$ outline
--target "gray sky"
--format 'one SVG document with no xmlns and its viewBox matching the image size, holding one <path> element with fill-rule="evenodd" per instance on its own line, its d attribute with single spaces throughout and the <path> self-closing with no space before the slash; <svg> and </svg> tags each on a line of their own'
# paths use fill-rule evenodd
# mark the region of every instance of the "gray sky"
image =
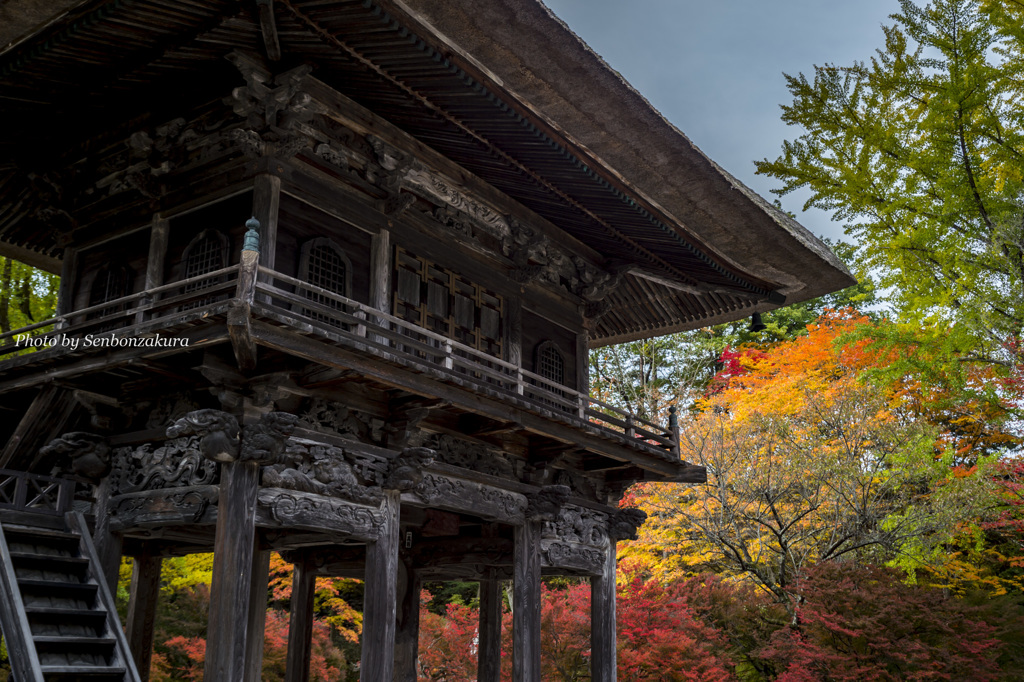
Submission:
<svg viewBox="0 0 1024 682">
<path fill-rule="evenodd" d="M 768 200 L 777 198 L 769 192 L 781 183 L 754 174 L 753 160 L 778 157 L 784 140 L 795 138 L 802 132 L 781 122 L 779 104 L 791 102 L 782 73 L 812 73 L 814 64 L 846 64 L 869 58 L 885 43 L 881 25 L 894 23 L 887 17 L 899 9 L 898 0 L 594 0 L 543 0 L 545 4 L 710 157 Z M 795 193 L 782 198 L 783 206 L 815 233 L 833 238 L 842 237 L 842 227 L 822 211 L 801 212 L 806 196 Z"/>
</svg>

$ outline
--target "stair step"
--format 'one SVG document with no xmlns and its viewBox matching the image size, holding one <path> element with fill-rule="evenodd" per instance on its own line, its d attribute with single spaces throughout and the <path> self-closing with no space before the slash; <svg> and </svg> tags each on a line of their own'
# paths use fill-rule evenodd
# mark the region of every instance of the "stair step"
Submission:
<svg viewBox="0 0 1024 682">
<path fill-rule="evenodd" d="M 65 623 L 79 621 L 90 621 L 101 623 L 106 622 L 107 612 L 102 609 L 84 609 L 37 606 L 26 606 L 25 612 L 31 622 L 58 622 Z"/>
<path fill-rule="evenodd" d="M 89 559 L 82 557 L 78 557 L 42 554 L 31 552 L 11 551 L 10 556 L 16 567 L 25 568 L 33 568 L 57 571 L 78 571 L 89 566 Z"/>
<path fill-rule="evenodd" d="M 98 588 L 97 584 L 37 579 L 23 579 L 19 578 L 18 583 L 23 593 L 40 594 L 57 598 L 92 599 L 96 594 Z"/>
<path fill-rule="evenodd" d="M 45 546 L 73 553 L 78 551 L 80 540 L 79 535 L 68 532 L 34 527 L 15 526 L 4 524 L 3 531 L 8 545 L 26 545 Z"/>
<path fill-rule="evenodd" d="M 102 653 L 99 649 L 111 649 L 116 643 L 115 637 L 107 637 L 69 636 L 47 635 L 32 637 L 38 652 L 49 651 L 80 651 L 84 649 L 96 650 L 93 653 Z"/>
<path fill-rule="evenodd" d="M 73 682 L 79 680 L 88 680 L 94 682 L 120 682 L 124 679 L 126 671 L 124 667 L 116 666 L 45 665 L 40 668 L 46 682 Z"/>
<path fill-rule="evenodd" d="M 4 524 L 3 529 L 6 536 L 26 536 L 46 538 L 57 540 L 73 540 L 76 542 L 80 539 L 78 534 L 66 531 L 30 526 L 8 524 Z"/>
</svg>

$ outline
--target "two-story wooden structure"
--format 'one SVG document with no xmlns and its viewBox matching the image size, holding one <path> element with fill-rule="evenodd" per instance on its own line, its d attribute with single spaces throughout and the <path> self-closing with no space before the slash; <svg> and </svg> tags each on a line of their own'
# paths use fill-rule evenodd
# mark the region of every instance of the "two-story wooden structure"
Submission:
<svg viewBox="0 0 1024 682">
<path fill-rule="evenodd" d="M 595 347 L 731 320 L 851 285 L 846 269 L 815 238 L 710 161 L 536 0 L 7 0 L 0 8 L 0 253 L 62 275 L 57 317 L 0 336 L 0 555 L 4 598 L 0 616 L 18 679 L 146 679 L 161 557 L 215 551 L 206 680 L 259 680 L 269 551 L 281 551 L 295 566 L 288 680 L 307 679 L 314 577 L 325 573 L 366 579 L 361 679 L 415 681 L 419 582 L 463 578 L 481 581 L 480 681 L 498 681 L 501 580 L 514 580 L 514 663 L 516 680 L 539 681 L 541 575 L 590 575 L 593 592 L 593 680 L 615 679 L 615 546 L 643 522 L 643 514 L 616 505 L 632 481 L 703 481 L 704 471 L 679 459 L 677 424 L 646 421 L 588 396 L 588 352 Z M 108 585 L 123 554 L 136 558 L 126 639 L 110 613 Z"/>
</svg>

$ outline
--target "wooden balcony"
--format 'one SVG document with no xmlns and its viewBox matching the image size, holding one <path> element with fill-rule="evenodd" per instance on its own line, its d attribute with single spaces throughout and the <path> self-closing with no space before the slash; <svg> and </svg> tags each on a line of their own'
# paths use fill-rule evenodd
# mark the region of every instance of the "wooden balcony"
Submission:
<svg viewBox="0 0 1024 682">
<path fill-rule="evenodd" d="M 165 355 L 188 350 L 171 346 L 133 346 L 150 337 L 170 343 L 178 336 L 190 338 L 189 349 L 200 343 L 223 343 L 229 339 L 228 329 L 242 317 L 251 343 L 327 363 L 333 352 L 360 358 L 360 366 L 385 368 L 389 382 L 416 392 L 417 377 L 453 387 L 466 411 L 476 411 L 473 396 L 480 396 L 559 424 L 562 434 L 567 426 L 670 463 L 679 462 L 678 427 L 656 424 L 445 336 L 359 302 L 264 267 L 237 265 L 79 310 L 0 335 L 0 387 L 23 387 L 70 370 L 63 368 L 98 353 Z M 26 334 L 37 347 L 25 348 Z"/>
</svg>

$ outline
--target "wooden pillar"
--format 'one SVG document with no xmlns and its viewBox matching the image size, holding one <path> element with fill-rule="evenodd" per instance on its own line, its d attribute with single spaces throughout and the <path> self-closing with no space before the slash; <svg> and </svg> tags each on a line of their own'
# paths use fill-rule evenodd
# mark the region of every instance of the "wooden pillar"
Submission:
<svg viewBox="0 0 1024 682">
<path fill-rule="evenodd" d="M 589 395 L 589 343 L 588 332 L 585 330 L 577 334 L 576 339 L 576 375 L 577 391 L 585 395 Z"/>
<path fill-rule="evenodd" d="M 243 680 L 245 672 L 245 654 L 249 621 L 249 607 L 255 533 L 255 508 L 258 485 L 259 465 L 253 462 L 226 462 L 221 465 L 221 475 L 208 626 L 208 636 L 204 680 Z"/>
<path fill-rule="evenodd" d="M 71 312 L 74 306 L 75 282 L 77 275 L 77 251 L 68 246 L 63 252 L 62 263 L 56 308 L 56 316 L 64 316 Z M 61 327 L 68 326 L 69 322 L 59 323 Z"/>
<path fill-rule="evenodd" d="M 163 284 L 165 275 L 165 265 L 169 231 L 169 221 L 156 214 L 153 218 L 151 226 L 149 248 L 144 289 L 148 291 Z M 141 312 L 136 313 L 135 324 L 143 323 L 148 317 L 147 313 Z M 150 296 L 146 294 L 146 298 L 139 302 L 143 305 L 152 301 Z"/>
<path fill-rule="evenodd" d="M 385 490 L 382 506 L 384 520 L 377 541 L 367 544 L 364 592 L 364 617 L 361 662 L 361 678 L 366 682 L 385 682 L 393 679 L 396 620 L 396 599 L 399 535 L 399 490 Z"/>
<path fill-rule="evenodd" d="M 253 551 L 253 560 L 250 587 L 249 610 L 249 620 L 247 628 L 246 657 L 244 682 L 259 682 L 262 678 L 262 669 L 265 627 L 267 608 L 270 550 Z"/>
<path fill-rule="evenodd" d="M 410 560 L 401 563 L 401 601 L 399 605 L 395 649 L 395 659 L 394 682 L 417 682 L 416 665 L 418 654 L 419 618 L 419 596 L 422 584 L 419 574 L 414 571 Z"/>
<path fill-rule="evenodd" d="M 520 368 L 523 362 L 522 351 L 522 302 L 520 296 L 510 296 L 506 300 L 505 327 L 506 361 Z"/>
<path fill-rule="evenodd" d="M 256 177 L 254 183 L 253 206 L 253 215 L 260 223 L 260 264 L 273 270 L 276 260 L 278 221 L 280 203 L 281 181 L 280 177 L 265 174 Z"/>
<path fill-rule="evenodd" d="M 100 565 L 99 572 L 106 578 L 108 586 L 112 594 L 116 594 L 122 553 L 122 537 L 110 530 L 109 505 L 111 496 L 110 487 L 110 477 L 108 476 L 97 486 L 95 520 L 93 539 Z"/>
<path fill-rule="evenodd" d="M 314 613 L 315 581 L 316 577 L 308 561 L 304 558 L 293 565 L 293 583 L 290 612 L 290 619 L 285 682 L 308 682 L 310 673 L 309 669 L 312 644 L 312 633 Z"/>
<path fill-rule="evenodd" d="M 478 661 L 477 682 L 500 682 L 501 656 L 502 591 L 501 582 L 490 577 L 479 582 L 480 593 Z"/>
<path fill-rule="evenodd" d="M 591 577 L 591 616 L 592 620 L 591 631 L 591 682 L 615 682 L 617 672 L 616 649 L 616 543 L 612 541 L 606 553 L 605 562 L 601 576 Z"/>
<path fill-rule="evenodd" d="M 380 231 L 372 237 L 371 248 L 370 273 L 370 299 L 369 303 L 373 308 L 387 313 L 391 313 L 391 272 L 392 274 L 390 231 L 386 229 L 380 229 Z"/>
<path fill-rule="evenodd" d="M 513 642 L 513 678 L 518 682 L 541 682 L 540 664 L 541 654 L 541 575 L 540 552 L 541 522 L 528 520 L 514 529 Z"/>
<path fill-rule="evenodd" d="M 134 558 L 133 563 L 129 602 L 126 623 L 126 634 L 130 650 L 142 682 L 146 682 L 149 678 L 154 632 L 155 617 L 161 578 L 162 558 L 144 554 Z"/>
</svg>

